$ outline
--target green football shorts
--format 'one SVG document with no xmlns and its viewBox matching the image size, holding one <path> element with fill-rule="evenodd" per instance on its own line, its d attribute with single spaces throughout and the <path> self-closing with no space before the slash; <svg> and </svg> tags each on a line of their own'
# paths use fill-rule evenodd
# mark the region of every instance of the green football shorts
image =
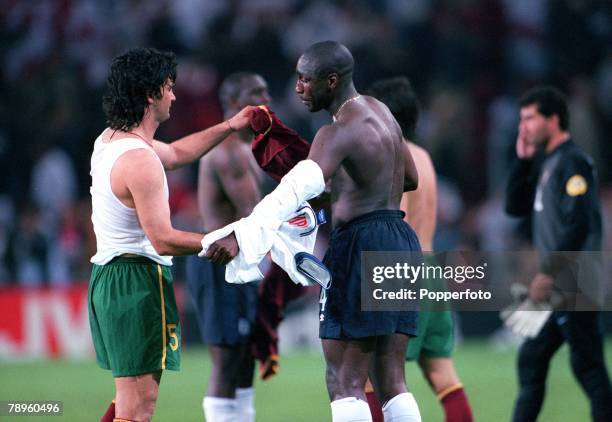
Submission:
<svg viewBox="0 0 612 422">
<path fill-rule="evenodd" d="M 444 311 L 419 311 L 418 316 L 417 337 L 410 338 L 406 354 L 406 359 L 410 361 L 417 361 L 420 357 L 435 358 L 450 357 L 452 353 L 454 341 L 454 326 L 451 311 L 446 310 Z"/>
<path fill-rule="evenodd" d="M 452 314 L 451 310 L 430 310 L 431 306 L 426 302 L 421 302 L 421 309 L 418 313 L 417 336 L 409 339 L 406 355 L 406 359 L 410 361 L 416 361 L 421 357 L 436 358 L 451 357 L 454 344 L 454 326 Z M 429 288 L 441 291 L 446 290 L 446 284 L 443 280 L 435 279 L 433 280 L 428 280 Z M 436 267 L 437 263 L 432 255 L 424 254 L 425 264 Z"/>
<path fill-rule="evenodd" d="M 145 257 L 118 257 L 104 265 L 93 265 L 88 291 L 89 320 L 97 361 L 100 367 L 111 370 L 114 377 L 132 376 L 154 372 L 165 369 L 180 370 L 181 335 L 178 312 L 173 287 L 173 280 L 170 267 L 161 265 Z"/>
</svg>

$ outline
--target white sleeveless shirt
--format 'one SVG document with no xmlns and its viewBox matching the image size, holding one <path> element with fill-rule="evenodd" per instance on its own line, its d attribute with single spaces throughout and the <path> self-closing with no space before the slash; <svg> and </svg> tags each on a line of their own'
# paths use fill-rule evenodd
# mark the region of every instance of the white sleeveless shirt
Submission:
<svg viewBox="0 0 612 422">
<path fill-rule="evenodd" d="M 111 171 L 118 158 L 126 152 L 135 149 L 148 149 L 155 152 L 144 140 L 129 138 L 115 140 L 107 143 L 102 142 L 102 136 L 104 132 L 95 140 L 94 149 L 91 159 L 91 171 L 92 183 L 90 190 L 92 201 L 92 219 L 97 245 L 97 252 L 91 259 L 92 264 L 105 265 L 115 257 L 125 253 L 136 254 L 149 258 L 162 265 L 172 265 L 172 256 L 161 256 L 156 252 L 139 223 L 135 209 L 126 206 L 116 197 L 111 188 Z M 168 199 L 168 188 L 166 176 L 164 170 L 164 187 L 166 199 Z M 159 161 L 160 165 L 163 171 L 163 164 Z"/>
</svg>

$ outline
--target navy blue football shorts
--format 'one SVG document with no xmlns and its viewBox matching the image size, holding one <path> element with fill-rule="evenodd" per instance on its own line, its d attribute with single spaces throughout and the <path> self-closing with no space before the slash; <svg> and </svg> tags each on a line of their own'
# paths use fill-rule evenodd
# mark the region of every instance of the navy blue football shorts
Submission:
<svg viewBox="0 0 612 422">
<path fill-rule="evenodd" d="M 192 256 L 187 258 L 186 279 L 197 313 L 198 322 L 202 339 L 207 344 L 229 346 L 235 346 L 247 343 L 253 330 L 257 309 L 258 283 L 234 284 L 225 281 L 225 266 L 219 266 L 212 263 L 207 259 Z"/>
<path fill-rule="evenodd" d="M 330 239 L 329 248 L 324 259 L 324 263 L 331 273 L 331 285 L 328 290 L 321 289 L 319 320 L 320 324 L 319 336 L 323 339 L 354 339 L 398 333 L 415 336 L 417 332 L 417 311 L 361 311 L 361 251 L 420 251 L 420 244 L 414 230 L 403 220 L 404 212 L 399 210 L 379 210 L 362 215 L 333 230 Z"/>
</svg>

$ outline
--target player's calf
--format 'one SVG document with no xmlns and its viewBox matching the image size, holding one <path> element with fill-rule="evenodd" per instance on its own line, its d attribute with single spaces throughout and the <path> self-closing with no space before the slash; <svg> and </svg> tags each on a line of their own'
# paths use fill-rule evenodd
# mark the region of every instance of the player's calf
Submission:
<svg viewBox="0 0 612 422">
<path fill-rule="evenodd" d="M 135 420 L 140 422 L 146 422 L 150 421 L 154 412 L 158 394 L 159 382 L 161 378 L 161 371 L 155 373 L 126 377 L 119 377 L 115 378 L 116 388 L 115 413 L 115 419 Z"/>
</svg>

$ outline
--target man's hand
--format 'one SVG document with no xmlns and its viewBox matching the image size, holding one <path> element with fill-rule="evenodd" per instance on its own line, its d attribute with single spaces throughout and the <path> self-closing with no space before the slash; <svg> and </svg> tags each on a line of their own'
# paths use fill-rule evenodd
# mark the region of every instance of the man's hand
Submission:
<svg viewBox="0 0 612 422">
<path fill-rule="evenodd" d="M 519 159 L 527 160 L 532 158 L 535 154 L 536 150 L 536 147 L 534 143 L 529 143 L 523 133 L 519 132 L 516 143 L 516 149 L 517 155 Z"/>
<path fill-rule="evenodd" d="M 549 299 L 552 293 L 554 281 L 553 277 L 547 274 L 543 273 L 537 273 L 531 283 L 529 287 L 529 297 L 534 303 L 538 303 Z"/>
<path fill-rule="evenodd" d="M 213 263 L 219 265 L 226 265 L 239 253 L 239 246 L 234 233 L 232 232 L 231 234 L 212 243 L 209 247 L 205 256 Z"/>
<path fill-rule="evenodd" d="M 245 128 L 250 128 L 250 118 L 254 111 L 259 108 L 255 106 L 246 106 L 239 112 L 235 115 L 229 119 L 227 121 L 231 129 L 235 131 L 241 130 Z"/>
</svg>

